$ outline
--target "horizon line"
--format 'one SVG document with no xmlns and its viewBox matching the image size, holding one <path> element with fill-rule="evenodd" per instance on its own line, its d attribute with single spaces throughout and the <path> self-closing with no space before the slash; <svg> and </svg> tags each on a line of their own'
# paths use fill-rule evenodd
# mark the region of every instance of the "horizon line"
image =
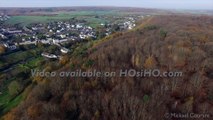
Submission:
<svg viewBox="0 0 213 120">
<path fill-rule="evenodd" d="M 177 8 L 173 8 L 175 9 L 169 8 L 159 8 L 145 7 L 129 6 L 103 6 L 99 5 L 101 6 L 50 6 L 52 7 L 48 6 L 27 6 L 23 7 L 19 6 L 15 7 L 16 6 L 11 6 L 1 7 L 0 5 L 0 9 L 3 8 L 9 8 L 7 9 L 14 8 L 21 9 L 25 8 L 23 9 L 32 8 L 73 8 L 71 7 L 75 8 L 74 7 L 76 8 L 81 7 L 90 8 L 97 7 L 95 8 L 99 7 L 99 8 L 103 7 L 108 8 L 106 7 L 111 8 L 109 7 L 114 8 L 131 8 L 144 9 L 148 9 L 163 10 L 191 10 L 195 11 L 202 10 L 209 11 L 213 11 L 213 9 L 193 9 Z"/>
</svg>

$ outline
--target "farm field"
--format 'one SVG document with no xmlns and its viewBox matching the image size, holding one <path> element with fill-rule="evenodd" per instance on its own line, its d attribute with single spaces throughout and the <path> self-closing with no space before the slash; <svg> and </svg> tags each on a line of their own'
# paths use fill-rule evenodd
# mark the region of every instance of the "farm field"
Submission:
<svg viewBox="0 0 213 120">
<path fill-rule="evenodd" d="M 84 20 L 88 21 L 89 25 L 90 23 L 92 27 L 96 27 L 99 24 L 107 22 L 110 22 L 110 19 L 106 20 L 101 17 L 94 17 L 97 16 L 107 16 L 116 15 L 120 15 L 120 16 L 124 14 L 125 13 L 119 14 L 115 11 L 77 11 L 79 12 L 73 11 L 75 12 L 59 12 L 53 15 L 38 15 L 32 16 L 34 15 L 17 16 L 13 16 L 5 23 L 8 24 L 14 25 L 17 24 L 22 24 L 20 25 L 25 26 L 34 23 L 46 23 L 52 21 L 68 20 L 72 18 L 81 19 L 79 20 Z"/>
</svg>

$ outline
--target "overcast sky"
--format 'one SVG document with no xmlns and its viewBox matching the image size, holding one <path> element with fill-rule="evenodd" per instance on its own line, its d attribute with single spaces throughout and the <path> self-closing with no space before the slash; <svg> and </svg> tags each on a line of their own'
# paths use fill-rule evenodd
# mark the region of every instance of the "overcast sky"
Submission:
<svg viewBox="0 0 213 120">
<path fill-rule="evenodd" d="M 209 9 L 213 10 L 213 0 L 0 0 L 0 7 L 60 7 L 79 6 L 118 6 L 123 7 L 121 6 L 128 7 L 134 7 L 151 8 L 155 8 L 174 9 Z"/>
</svg>

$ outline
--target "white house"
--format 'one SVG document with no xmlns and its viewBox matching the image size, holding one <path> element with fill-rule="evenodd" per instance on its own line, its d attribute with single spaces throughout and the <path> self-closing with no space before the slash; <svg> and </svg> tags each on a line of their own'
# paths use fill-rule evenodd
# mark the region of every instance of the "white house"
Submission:
<svg viewBox="0 0 213 120">
<path fill-rule="evenodd" d="M 60 50 L 61 52 L 67 54 L 69 51 L 70 50 L 64 47 L 63 46 Z"/>
<path fill-rule="evenodd" d="M 45 52 L 41 54 L 42 56 L 48 58 L 53 59 L 57 59 L 59 57 L 55 56 L 57 55 L 46 53 Z"/>
</svg>

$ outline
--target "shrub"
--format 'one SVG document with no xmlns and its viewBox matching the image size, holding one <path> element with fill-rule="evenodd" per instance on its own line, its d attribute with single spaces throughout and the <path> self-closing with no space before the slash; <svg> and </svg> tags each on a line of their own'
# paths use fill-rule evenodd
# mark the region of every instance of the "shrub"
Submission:
<svg viewBox="0 0 213 120">
<path fill-rule="evenodd" d="M 148 25 L 143 28 L 146 30 L 153 30 L 158 29 L 158 26 L 154 25 Z"/>
<path fill-rule="evenodd" d="M 150 98 L 148 95 L 144 95 L 143 97 L 143 101 L 146 102 L 148 102 Z"/>
<path fill-rule="evenodd" d="M 60 59 L 60 64 L 63 65 L 64 65 L 69 62 L 69 58 L 66 54 L 64 57 L 63 55 Z"/>
<path fill-rule="evenodd" d="M 11 96 L 17 95 L 17 94 L 21 92 L 22 88 L 20 84 L 16 81 L 12 81 L 9 85 L 8 87 L 9 93 Z"/>
<path fill-rule="evenodd" d="M 87 60 L 85 64 L 85 67 L 88 68 L 93 66 L 95 62 L 94 60 Z"/>
<path fill-rule="evenodd" d="M 153 56 L 149 56 L 145 61 L 144 67 L 147 68 L 154 68 L 155 67 L 157 63 L 154 57 Z"/>
<path fill-rule="evenodd" d="M 160 35 L 163 39 L 164 38 L 167 36 L 167 31 L 166 31 L 162 29 L 160 31 Z"/>
<path fill-rule="evenodd" d="M 38 104 L 40 103 L 30 106 L 27 110 L 27 114 L 30 118 L 34 119 L 40 116 L 40 115 L 42 111 L 41 110 L 41 105 L 43 104 Z"/>
</svg>

